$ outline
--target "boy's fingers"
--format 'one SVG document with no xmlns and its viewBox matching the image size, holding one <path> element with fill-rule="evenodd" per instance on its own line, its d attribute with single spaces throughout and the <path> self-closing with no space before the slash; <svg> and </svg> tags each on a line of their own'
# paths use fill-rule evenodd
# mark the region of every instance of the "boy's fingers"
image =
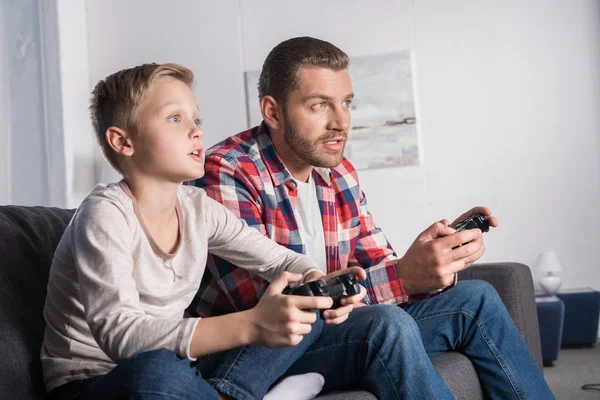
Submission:
<svg viewBox="0 0 600 400">
<path fill-rule="evenodd" d="M 348 314 L 346 314 L 342 316 L 334 319 L 325 319 L 325 321 L 323 321 L 327 324 L 340 324 L 348 319 Z"/>
<path fill-rule="evenodd" d="M 298 308 L 303 309 L 329 309 L 333 304 L 333 299 L 330 297 L 321 297 L 303 296 L 299 296 L 291 295 L 294 301 L 294 305 Z"/>
<path fill-rule="evenodd" d="M 336 309 L 331 309 L 323 311 L 323 316 L 326 320 L 331 319 L 336 319 L 348 314 L 353 310 L 354 306 L 352 305 L 345 305 L 347 306 L 342 306 Z"/>
<path fill-rule="evenodd" d="M 297 282 L 301 280 L 302 276 L 301 274 L 291 273 L 286 271 L 281 274 L 274 280 L 271 283 L 267 289 L 266 293 L 273 294 L 280 294 L 285 288 L 289 283 Z"/>
<path fill-rule="evenodd" d="M 299 310 L 297 315 L 296 313 L 296 318 L 300 323 L 307 324 L 311 324 L 315 322 L 317 318 L 316 313 L 311 311 L 309 311 Z"/>
<path fill-rule="evenodd" d="M 360 302 L 366 295 L 366 290 L 362 285 L 358 285 L 360 286 L 360 293 L 355 295 L 340 299 L 340 304 L 344 305 L 349 304 L 356 304 Z"/>
</svg>

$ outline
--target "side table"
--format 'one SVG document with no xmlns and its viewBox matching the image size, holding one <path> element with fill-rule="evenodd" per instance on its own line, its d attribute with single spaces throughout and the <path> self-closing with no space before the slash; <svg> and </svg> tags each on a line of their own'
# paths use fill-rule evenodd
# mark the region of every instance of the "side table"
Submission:
<svg viewBox="0 0 600 400">
<path fill-rule="evenodd" d="M 600 316 L 600 292 L 591 288 L 573 288 L 559 291 L 556 296 L 564 302 L 565 310 L 565 314 L 562 341 L 562 346 L 593 346 L 598 340 L 598 332 Z"/>
<path fill-rule="evenodd" d="M 538 317 L 543 365 L 546 366 L 552 366 L 554 361 L 557 360 L 561 344 L 565 311 L 565 307 L 563 301 L 556 296 L 540 295 L 535 298 Z"/>
</svg>

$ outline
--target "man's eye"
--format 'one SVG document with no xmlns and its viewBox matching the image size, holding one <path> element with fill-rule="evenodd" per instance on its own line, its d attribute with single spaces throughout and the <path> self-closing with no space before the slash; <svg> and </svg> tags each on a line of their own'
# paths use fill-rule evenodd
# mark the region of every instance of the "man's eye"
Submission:
<svg viewBox="0 0 600 400">
<path fill-rule="evenodd" d="M 201 119 L 197 119 L 194 121 L 197 126 L 200 127 L 202 126 L 202 121 Z"/>
<path fill-rule="evenodd" d="M 352 101 L 351 99 L 347 100 L 343 103 L 344 106 L 349 107 L 351 105 Z"/>
<path fill-rule="evenodd" d="M 177 115 L 175 115 L 168 118 L 171 122 L 177 123 L 181 122 L 181 120 L 179 116 Z"/>
<path fill-rule="evenodd" d="M 314 104 L 312 107 L 317 109 L 321 109 L 325 107 L 325 104 L 323 103 L 316 103 L 318 104 Z"/>
</svg>

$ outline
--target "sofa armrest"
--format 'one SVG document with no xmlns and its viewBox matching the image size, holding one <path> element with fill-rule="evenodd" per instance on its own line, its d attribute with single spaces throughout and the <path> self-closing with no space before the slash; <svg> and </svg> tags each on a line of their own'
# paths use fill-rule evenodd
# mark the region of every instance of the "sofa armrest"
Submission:
<svg viewBox="0 0 600 400">
<path fill-rule="evenodd" d="M 459 273 L 459 280 L 477 279 L 486 281 L 494 286 L 503 301 L 540 371 L 542 371 L 542 362 L 540 336 L 532 275 L 529 267 L 523 264 L 511 262 L 499 262 L 497 263 L 475 264 L 469 268 Z"/>
</svg>

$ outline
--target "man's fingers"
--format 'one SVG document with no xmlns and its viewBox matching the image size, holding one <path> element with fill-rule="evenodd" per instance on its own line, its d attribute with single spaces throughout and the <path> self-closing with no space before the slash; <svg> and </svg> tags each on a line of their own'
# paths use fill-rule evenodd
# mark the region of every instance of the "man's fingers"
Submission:
<svg viewBox="0 0 600 400">
<path fill-rule="evenodd" d="M 468 265 L 466 264 L 464 259 L 462 259 L 454 261 L 446 266 L 445 267 L 445 272 L 444 276 L 448 275 L 452 275 L 461 271 L 465 269 Z"/>
<path fill-rule="evenodd" d="M 497 227 L 498 223 L 497 219 L 493 216 L 492 212 L 489 208 L 481 206 L 477 206 L 464 213 L 452 222 L 449 226 L 455 226 L 459 222 L 473 215 L 478 214 L 483 214 L 488 221 L 490 226 Z"/>
<path fill-rule="evenodd" d="M 419 239 L 422 241 L 430 241 L 437 238 L 450 235 L 456 231 L 454 229 L 448 226 L 448 221 L 445 219 L 437 222 L 428 227 L 428 228 L 419 235 Z"/>
<path fill-rule="evenodd" d="M 476 261 L 484 254 L 485 250 L 485 244 L 481 240 L 481 245 L 477 251 L 473 254 L 464 258 L 465 264 L 470 265 Z"/>
<path fill-rule="evenodd" d="M 465 244 L 455 248 L 450 252 L 450 256 L 452 261 L 463 259 L 471 257 L 479 251 L 483 244 L 483 240 L 481 238 L 477 238 Z"/>
<path fill-rule="evenodd" d="M 475 240 L 479 239 L 482 235 L 482 231 L 478 229 L 471 229 L 455 233 L 453 234 L 437 240 L 445 246 L 443 247 L 448 247 L 448 249 L 452 249 L 456 247 Z"/>
<path fill-rule="evenodd" d="M 298 282 L 303 278 L 301 274 L 292 273 L 285 271 L 279 275 L 276 279 L 271 282 L 265 293 L 272 294 L 280 294 L 289 283 Z"/>
</svg>

